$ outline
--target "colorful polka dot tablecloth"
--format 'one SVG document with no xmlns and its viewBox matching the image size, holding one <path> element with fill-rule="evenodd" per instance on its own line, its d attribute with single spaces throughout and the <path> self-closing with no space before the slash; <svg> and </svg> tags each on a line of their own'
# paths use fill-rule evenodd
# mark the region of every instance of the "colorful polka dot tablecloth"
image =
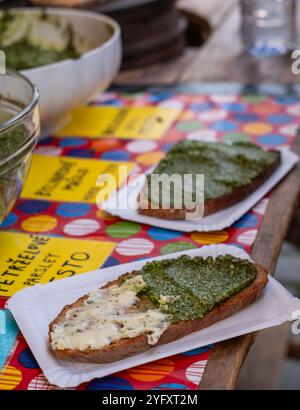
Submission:
<svg viewBox="0 0 300 410">
<path fill-rule="evenodd" d="M 157 163 L 174 142 L 184 138 L 205 141 L 252 141 L 266 148 L 288 148 L 292 143 L 300 123 L 300 102 L 298 93 L 276 88 L 257 93 L 253 90 L 235 88 L 224 90 L 215 86 L 211 88 L 198 86 L 174 91 L 170 88 L 153 89 L 115 88 L 96 98 L 91 104 L 110 106 L 141 106 L 154 105 L 166 108 L 176 108 L 182 110 L 175 122 L 164 136 L 157 140 L 132 140 L 109 138 L 88 139 L 84 136 L 61 138 L 53 136 L 41 140 L 35 152 L 44 155 L 90 158 L 114 161 L 133 161 L 140 172 Z M 268 203 L 267 196 L 231 227 L 223 231 L 204 233 L 183 233 L 121 220 L 104 212 L 94 204 L 21 199 L 3 223 L 2 230 L 93 240 L 103 240 L 116 243 L 114 249 L 101 267 L 107 267 L 136 260 L 193 248 L 212 243 L 225 243 L 241 247 L 249 251 L 254 241 Z M 153 362 L 100 379 L 96 379 L 75 388 L 80 390 L 123 389 L 196 389 L 200 381 L 212 347 L 202 348 Z M 30 350 L 5 305 L 6 300 L 3 296 L 0 300 L 0 378 L 0 389 L 58 389 L 46 380 Z M 5 320 L 6 326 L 5 333 L 1 327 Z"/>
</svg>

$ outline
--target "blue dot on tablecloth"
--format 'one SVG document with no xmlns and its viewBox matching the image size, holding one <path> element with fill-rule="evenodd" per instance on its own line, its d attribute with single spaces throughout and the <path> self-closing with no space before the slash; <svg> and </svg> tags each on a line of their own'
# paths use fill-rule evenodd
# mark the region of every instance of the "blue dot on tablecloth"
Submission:
<svg viewBox="0 0 300 410">
<path fill-rule="evenodd" d="M 271 114 L 267 116 L 267 121 L 271 123 L 272 124 L 285 124 L 289 123 L 293 121 L 293 117 L 287 114 L 281 113 L 283 114 Z"/>
<path fill-rule="evenodd" d="M 151 390 L 169 390 L 167 389 L 174 390 L 186 390 L 188 389 L 186 385 L 181 384 L 177 383 L 165 383 L 156 386 L 150 389 Z"/>
<path fill-rule="evenodd" d="M 214 124 L 212 126 L 213 129 L 217 131 L 232 131 L 236 129 L 237 128 L 237 124 L 235 122 L 228 120 L 221 120 L 214 122 Z"/>
<path fill-rule="evenodd" d="M 61 139 L 59 142 L 59 146 L 64 148 L 67 147 L 79 147 L 85 145 L 87 142 L 87 140 L 83 138 L 71 138 L 73 137 L 69 138 Z"/>
<path fill-rule="evenodd" d="M 114 106 L 119 107 L 123 106 L 123 102 L 117 99 L 110 99 L 112 100 L 101 101 L 101 103 L 97 105 L 106 106 Z"/>
<path fill-rule="evenodd" d="M 298 101 L 297 97 L 293 96 L 279 96 L 275 98 L 275 101 L 280 104 L 284 105 L 293 104 L 297 102 L 299 102 Z"/>
<path fill-rule="evenodd" d="M 183 235 L 182 232 L 175 231 L 171 230 L 163 229 L 164 228 L 151 227 L 148 231 L 149 236 L 153 239 L 162 241 L 169 240 L 181 237 Z"/>
<path fill-rule="evenodd" d="M 117 377 L 111 376 L 107 376 L 109 377 L 104 377 L 100 379 L 95 379 L 90 382 L 87 387 L 87 390 L 133 390 L 133 388 L 131 384 L 127 380 Z"/>
<path fill-rule="evenodd" d="M 235 114 L 234 115 L 234 119 L 241 122 L 253 122 L 258 121 L 259 116 L 253 113 L 237 113 Z"/>
<path fill-rule="evenodd" d="M 95 155 L 95 151 L 92 149 L 84 149 L 75 148 L 71 149 L 65 154 L 66 156 L 84 158 L 93 158 Z"/>
<path fill-rule="evenodd" d="M 117 258 L 110 256 L 109 256 L 102 265 L 101 268 L 105 268 L 118 265 L 120 262 Z"/>
<path fill-rule="evenodd" d="M 29 348 L 25 348 L 19 355 L 18 357 L 18 361 L 23 367 L 33 369 L 38 369 L 39 367 L 38 363 L 37 362 L 30 349 Z"/>
<path fill-rule="evenodd" d="M 267 134 L 260 136 L 257 138 L 259 143 L 260 143 L 263 145 L 278 145 L 285 144 L 287 141 L 287 137 L 284 136 L 279 134 Z"/>
<path fill-rule="evenodd" d="M 154 103 L 158 103 L 170 98 L 174 96 L 173 95 L 172 93 L 164 92 L 166 93 L 160 92 L 162 93 L 153 94 L 149 94 L 148 97 L 149 101 Z"/>
<path fill-rule="evenodd" d="M 18 221 L 18 217 L 15 213 L 11 212 L 10 212 L 3 222 L 2 221 L 1 228 L 5 228 L 9 227 L 13 225 Z"/>
<path fill-rule="evenodd" d="M 22 212 L 26 214 L 30 214 L 42 212 L 46 211 L 51 205 L 52 204 L 48 201 L 36 200 L 24 200 L 24 201 L 17 205 L 17 209 Z"/>
<path fill-rule="evenodd" d="M 198 103 L 193 103 L 189 105 L 189 109 L 192 111 L 194 111 L 198 112 L 208 110 L 214 107 L 213 103 L 209 102 L 200 102 Z"/>
<path fill-rule="evenodd" d="M 180 353 L 185 356 L 192 356 L 200 354 L 207 352 L 213 348 L 213 345 L 208 345 L 203 347 L 194 349 L 183 353 Z"/>
<path fill-rule="evenodd" d="M 53 138 L 50 136 L 48 136 L 44 138 L 40 138 L 39 143 L 39 145 L 48 145 L 52 143 L 53 142 Z"/>
<path fill-rule="evenodd" d="M 249 213 L 247 214 L 246 214 L 236 222 L 233 226 L 237 228 L 251 228 L 256 227 L 259 221 L 256 215 Z"/>
<path fill-rule="evenodd" d="M 245 112 L 247 109 L 247 104 L 235 102 L 231 102 L 233 103 L 225 103 L 221 104 L 221 107 L 226 110 L 233 112 L 238 112 L 236 113 Z"/>
<path fill-rule="evenodd" d="M 57 206 L 56 210 L 56 214 L 60 216 L 67 217 L 81 217 L 87 215 L 91 208 L 92 207 L 88 204 L 84 203 L 62 203 Z"/>
<path fill-rule="evenodd" d="M 110 150 L 112 151 L 107 151 L 102 154 L 101 159 L 108 160 L 127 160 L 130 158 L 130 154 L 128 152 L 120 150 Z"/>
</svg>

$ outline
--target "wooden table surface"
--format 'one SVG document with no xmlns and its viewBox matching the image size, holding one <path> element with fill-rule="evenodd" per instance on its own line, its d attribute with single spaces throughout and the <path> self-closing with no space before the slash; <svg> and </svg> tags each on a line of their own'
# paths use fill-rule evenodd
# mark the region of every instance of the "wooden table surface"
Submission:
<svg viewBox="0 0 300 410">
<path fill-rule="evenodd" d="M 184 55 L 175 60 L 141 69 L 121 72 L 117 79 L 117 83 L 144 84 L 160 84 L 179 83 L 193 81 L 236 81 L 246 83 L 268 82 L 283 83 L 300 83 L 300 75 L 296 76 L 292 74 L 291 67 L 292 59 L 288 56 L 257 60 L 246 54 L 243 49 L 239 34 L 240 14 L 237 0 L 179 0 L 178 7 L 192 11 L 206 17 L 212 26 L 212 34 L 204 46 L 198 49 L 187 49 Z M 297 207 L 300 190 L 300 167 L 298 166 L 280 183 L 273 193 L 262 224 L 252 249 L 251 256 L 258 263 L 266 267 L 273 275 L 282 244 L 294 213 Z M 235 388 L 241 368 L 251 346 L 257 335 L 249 334 L 216 344 L 210 357 L 200 385 L 200 389 L 231 389 Z M 280 341 L 284 342 L 285 338 L 280 336 L 282 330 L 276 330 L 277 334 L 264 333 L 268 336 L 278 338 L 274 344 L 277 350 L 274 354 L 279 357 Z M 292 149 L 300 155 L 300 133 Z M 264 357 L 260 357 L 261 371 L 267 371 L 266 366 L 263 361 Z M 284 346 L 280 351 L 284 357 Z"/>
</svg>

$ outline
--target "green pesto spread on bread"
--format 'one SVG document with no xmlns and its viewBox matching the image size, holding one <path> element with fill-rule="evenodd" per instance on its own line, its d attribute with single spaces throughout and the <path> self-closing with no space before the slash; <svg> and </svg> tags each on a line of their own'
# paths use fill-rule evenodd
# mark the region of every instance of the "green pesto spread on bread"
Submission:
<svg viewBox="0 0 300 410">
<path fill-rule="evenodd" d="M 165 174 L 171 176 L 175 174 L 184 175 L 189 174 L 193 175 L 200 174 L 204 174 L 204 201 L 217 198 L 220 198 L 233 192 L 238 188 L 244 187 L 248 185 L 266 169 L 276 162 L 278 157 L 276 152 L 272 151 L 266 151 L 254 144 L 242 142 L 236 142 L 232 144 L 216 143 L 184 140 L 176 143 L 159 163 L 152 173 L 160 175 Z M 159 191 L 151 189 L 151 174 L 147 176 L 149 198 L 152 203 L 162 205 L 162 199 L 163 193 L 161 187 Z M 184 193 L 183 189 L 178 189 L 178 186 L 171 186 L 170 204 L 174 206 L 174 199 L 179 195 L 183 197 Z M 196 180 L 194 178 L 192 187 L 193 197 L 195 201 Z M 188 186 L 189 191 L 192 188 Z"/>
</svg>

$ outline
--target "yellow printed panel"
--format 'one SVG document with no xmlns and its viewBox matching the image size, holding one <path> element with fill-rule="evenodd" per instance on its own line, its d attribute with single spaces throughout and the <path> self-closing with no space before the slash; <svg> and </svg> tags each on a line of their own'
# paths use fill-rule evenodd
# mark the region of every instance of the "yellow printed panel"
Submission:
<svg viewBox="0 0 300 410">
<path fill-rule="evenodd" d="M 105 200 L 127 177 L 134 166 L 134 162 L 119 162 L 103 161 L 95 159 L 88 159 L 65 157 L 57 157 L 34 154 L 28 178 L 25 184 L 22 194 L 23 198 L 50 200 L 55 201 L 95 203 L 101 189 L 105 189 L 106 195 Z M 106 185 L 102 182 L 96 185 L 98 177 L 106 175 L 110 177 L 109 181 Z"/>
<path fill-rule="evenodd" d="M 56 135 L 61 137 L 76 136 L 82 136 L 94 138 L 113 136 L 119 138 L 142 139 L 151 139 L 155 140 L 161 138 L 170 127 L 181 111 L 180 109 L 170 108 L 162 108 L 150 106 L 138 107 L 117 107 L 95 106 L 84 106 L 75 109 L 71 112 L 69 121 Z"/>
<path fill-rule="evenodd" d="M 0 232 L 0 244 L 1 248 L 0 259 L 0 296 L 10 297 L 17 291 L 27 286 L 31 286 L 40 283 L 42 284 L 47 282 L 72 276 L 99 268 L 111 253 L 116 245 L 112 242 L 72 239 L 10 232 Z"/>
</svg>

